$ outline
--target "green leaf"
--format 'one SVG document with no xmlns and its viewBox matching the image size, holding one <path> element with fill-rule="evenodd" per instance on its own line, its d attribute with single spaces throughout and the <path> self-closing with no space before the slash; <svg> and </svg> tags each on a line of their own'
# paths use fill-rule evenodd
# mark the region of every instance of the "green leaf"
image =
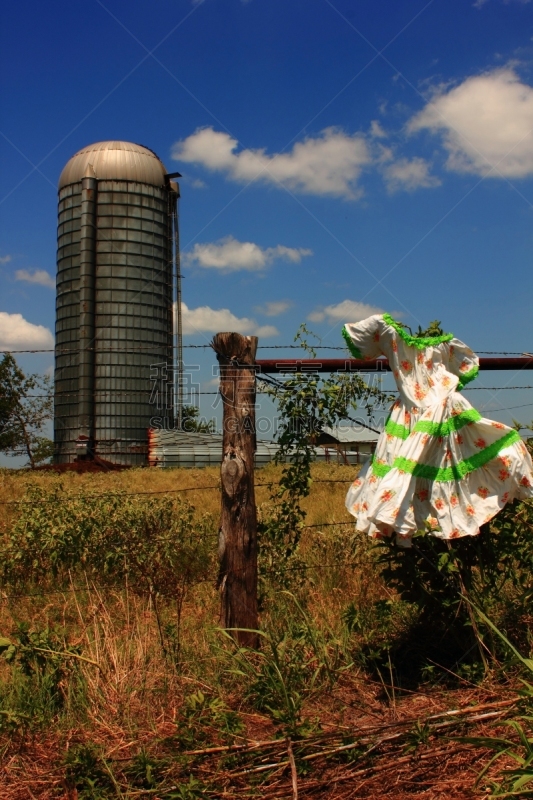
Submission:
<svg viewBox="0 0 533 800">
<path fill-rule="evenodd" d="M 522 663 L 526 666 L 527 669 L 533 673 L 533 659 L 525 658 L 507 638 L 496 626 L 468 597 L 461 595 L 463 599 L 473 607 L 477 614 L 484 623 L 505 643 L 518 659 Z"/>
</svg>

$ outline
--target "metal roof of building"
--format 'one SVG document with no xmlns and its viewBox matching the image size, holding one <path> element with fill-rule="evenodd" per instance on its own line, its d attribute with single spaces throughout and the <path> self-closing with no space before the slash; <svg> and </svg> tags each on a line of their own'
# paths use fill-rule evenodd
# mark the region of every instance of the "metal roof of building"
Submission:
<svg viewBox="0 0 533 800">
<path fill-rule="evenodd" d="M 149 429 L 149 452 L 148 461 L 150 466 L 169 467 L 189 467 L 219 466 L 222 459 L 222 434 L 191 433 L 175 430 Z M 255 457 L 255 467 L 261 467 L 271 462 L 278 448 L 274 442 L 258 441 Z"/>
<path fill-rule="evenodd" d="M 165 184 L 164 177 L 167 173 L 165 166 L 153 151 L 141 145 L 123 141 L 103 141 L 86 146 L 77 152 L 67 163 L 63 169 L 59 179 L 58 189 L 71 184 L 81 181 L 85 175 L 88 165 L 92 166 L 98 180 L 127 180 L 161 187 Z"/>
<path fill-rule="evenodd" d="M 222 459 L 222 434 L 191 433 L 176 430 L 148 429 L 148 462 L 150 466 L 166 468 L 172 467 L 191 468 L 210 466 L 219 466 Z M 255 467 L 259 468 L 271 463 L 278 449 L 276 442 L 258 440 L 255 456 Z M 317 461 L 329 461 L 330 457 L 322 445 L 315 448 L 315 457 Z M 355 456 L 347 455 L 346 463 L 358 463 L 367 460 L 368 454 L 363 454 Z M 355 441 L 364 442 L 375 442 L 369 437 Z"/>
<path fill-rule="evenodd" d="M 380 434 L 355 423 L 350 423 L 346 422 L 333 427 L 323 426 L 323 432 L 328 434 L 334 438 L 340 443 L 346 444 L 357 443 L 376 443 Z"/>
</svg>

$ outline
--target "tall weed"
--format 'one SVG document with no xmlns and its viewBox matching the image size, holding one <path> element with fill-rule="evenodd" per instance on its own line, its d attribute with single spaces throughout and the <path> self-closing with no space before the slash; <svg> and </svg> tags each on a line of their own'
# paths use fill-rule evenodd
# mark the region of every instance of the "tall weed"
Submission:
<svg viewBox="0 0 533 800">
<path fill-rule="evenodd" d="M 487 789 L 490 793 L 490 797 L 521 797 L 533 795 L 533 684 L 522 679 L 523 688 L 520 693 L 524 700 L 522 704 L 522 713 L 509 720 L 503 722 L 514 734 L 514 738 L 506 738 L 502 736 L 463 737 L 459 740 L 494 750 L 495 754 L 478 776 L 476 783 L 478 785 L 495 762 L 504 756 L 511 765 L 501 773 L 501 781 L 491 780 Z M 490 628 L 512 655 L 517 663 L 525 668 L 526 672 L 533 677 L 533 659 L 524 656 L 479 608 L 473 606 L 476 613 L 486 626 Z"/>
</svg>

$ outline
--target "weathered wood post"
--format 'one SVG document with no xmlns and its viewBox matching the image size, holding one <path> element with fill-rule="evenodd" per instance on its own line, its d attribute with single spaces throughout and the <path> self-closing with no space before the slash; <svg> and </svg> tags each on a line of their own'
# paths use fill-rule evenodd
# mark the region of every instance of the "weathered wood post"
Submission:
<svg viewBox="0 0 533 800">
<path fill-rule="evenodd" d="M 241 645 L 258 648 L 259 638 L 255 632 L 258 628 L 257 585 L 257 517 L 254 486 L 254 456 L 256 448 L 255 413 L 256 387 L 254 366 L 258 339 L 236 333 L 217 333 L 212 342 L 220 367 L 220 392 L 223 402 L 223 451 L 221 469 L 221 517 L 219 535 L 219 574 L 218 585 L 221 591 L 221 623 L 225 628 L 250 629 L 234 631 L 232 635 Z"/>
</svg>

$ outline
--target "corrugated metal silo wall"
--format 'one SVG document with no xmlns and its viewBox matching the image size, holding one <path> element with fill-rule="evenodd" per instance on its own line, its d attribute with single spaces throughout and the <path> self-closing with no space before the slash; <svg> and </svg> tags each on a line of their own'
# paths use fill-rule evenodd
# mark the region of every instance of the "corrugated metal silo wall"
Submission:
<svg viewBox="0 0 533 800">
<path fill-rule="evenodd" d="M 153 416 L 162 417 L 171 426 L 173 421 L 172 398 L 164 389 L 172 383 L 172 374 L 168 373 L 169 384 L 165 383 L 164 365 L 172 365 L 172 260 L 170 198 L 167 189 L 134 182 L 100 180 L 97 193 L 95 310 L 95 450 L 98 455 L 114 463 L 139 465 L 147 463 L 147 429 Z M 79 319 L 79 226 L 81 187 L 80 183 L 63 188 L 60 193 L 58 248 L 57 348 L 77 348 Z M 60 462 L 73 461 L 78 430 L 77 401 L 77 354 L 58 353 L 56 359 L 56 442 L 60 447 L 55 459 Z"/>
<path fill-rule="evenodd" d="M 56 448 L 56 460 L 60 463 L 67 463 L 73 461 L 76 455 L 76 441 L 78 434 L 78 415 L 79 321 L 80 315 L 79 296 L 80 242 L 81 182 L 63 188 L 59 193 L 57 271 L 56 318 L 55 408 L 54 415 L 54 436 Z"/>
</svg>

